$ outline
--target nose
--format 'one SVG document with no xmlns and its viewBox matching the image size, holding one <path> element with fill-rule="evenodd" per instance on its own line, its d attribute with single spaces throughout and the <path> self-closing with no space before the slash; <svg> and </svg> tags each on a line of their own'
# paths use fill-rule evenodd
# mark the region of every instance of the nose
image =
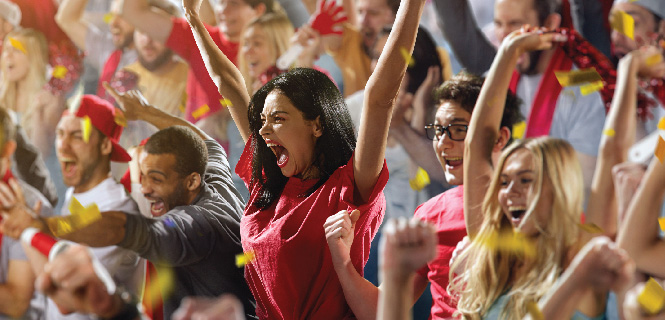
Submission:
<svg viewBox="0 0 665 320">
<path fill-rule="evenodd" d="M 143 195 L 144 193 L 144 196 L 149 196 L 152 192 L 153 191 L 151 187 L 148 182 L 148 179 L 145 179 L 145 177 L 141 179 L 140 180 L 141 184 L 141 188 L 140 190 Z"/>
<path fill-rule="evenodd" d="M 497 27 L 496 31 L 497 37 L 500 43 L 513 31 L 515 31 L 513 29 L 507 26 L 500 26 L 502 27 Z"/>
<path fill-rule="evenodd" d="M 441 136 L 437 141 L 437 146 L 442 149 L 449 147 L 451 147 L 453 143 L 453 141 L 448 135 L 447 129 L 445 129 L 445 130 Z"/>
<path fill-rule="evenodd" d="M 271 130 L 272 128 L 268 121 L 266 121 L 261 127 L 259 131 L 259 134 L 262 136 L 268 135 L 272 130 Z"/>
</svg>

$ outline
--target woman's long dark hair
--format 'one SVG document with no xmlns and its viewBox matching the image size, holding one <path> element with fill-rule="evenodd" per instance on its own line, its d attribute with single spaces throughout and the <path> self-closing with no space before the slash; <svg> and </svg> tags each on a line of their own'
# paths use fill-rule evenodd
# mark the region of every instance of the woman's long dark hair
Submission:
<svg viewBox="0 0 665 320">
<path fill-rule="evenodd" d="M 261 186 L 258 197 L 254 199 L 252 204 L 259 208 L 264 209 L 270 207 L 275 200 L 279 198 L 288 179 L 282 173 L 278 166 L 276 157 L 259 133 L 261 126 L 261 116 L 267 95 L 276 90 L 289 99 L 296 108 L 301 111 L 305 120 L 314 120 L 319 117 L 323 132 L 316 142 L 313 166 L 319 169 L 321 176 L 315 185 L 307 191 L 304 196 L 308 196 L 324 183 L 334 171 L 348 162 L 354 151 L 356 144 L 352 121 L 343 97 L 333 82 L 324 74 L 316 70 L 308 68 L 296 68 L 273 79 L 257 91 L 250 102 L 248 113 L 251 136 L 251 146 L 253 155 L 251 184 L 257 183 Z"/>
</svg>

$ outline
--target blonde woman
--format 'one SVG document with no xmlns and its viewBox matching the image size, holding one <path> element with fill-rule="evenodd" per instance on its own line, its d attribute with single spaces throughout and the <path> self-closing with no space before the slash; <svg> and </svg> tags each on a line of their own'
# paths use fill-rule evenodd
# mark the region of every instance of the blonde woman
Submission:
<svg viewBox="0 0 665 320">
<path fill-rule="evenodd" d="M 580 250 L 594 235 L 580 230 L 579 225 L 583 208 L 583 178 L 580 163 L 572 146 L 564 140 L 544 137 L 521 141 L 509 147 L 496 164 L 491 162 L 492 147 L 499 134 L 500 120 L 512 71 L 519 58 L 528 52 L 547 49 L 566 38 L 559 34 L 524 28 L 510 35 L 502 44 L 481 92 L 469 125 L 470 130 L 465 140 L 464 165 L 464 213 L 468 233 L 474 241 L 455 261 L 451 270 L 457 271 L 450 288 L 458 298 L 458 312 L 466 319 L 521 319 L 527 315 L 527 306 L 531 303 L 539 303 L 546 319 L 587 318 L 604 316 L 605 303 L 609 287 L 597 289 L 592 281 L 581 280 L 573 286 L 561 288 L 565 284 L 570 285 L 569 276 L 561 276 Z M 600 274 L 607 275 L 610 283 L 622 282 L 630 263 L 627 254 L 608 241 L 594 246 L 608 253 L 608 258 Z M 492 246 L 502 234 L 522 237 L 524 241 L 512 241 L 533 247 L 529 251 L 513 246 L 511 250 L 498 250 Z M 575 299 L 569 300 L 565 308 L 555 307 L 554 298 L 567 289 Z M 587 223 L 600 223 L 602 212 L 593 210 L 586 213 Z M 594 194 L 589 202 L 597 201 L 603 194 Z"/>
<path fill-rule="evenodd" d="M 4 40 L 2 54 L 0 60 L 1 79 L 0 84 L 0 104 L 17 113 L 21 124 L 26 131 L 30 140 L 37 146 L 45 159 L 52 152 L 55 126 L 64 107 L 64 98 L 60 95 L 55 95 L 45 88 L 50 77 L 47 73 L 48 59 L 48 50 L 47 43 L 43 34 L 33 29 L 21 29 L 10 32 Z"/>
</svg>

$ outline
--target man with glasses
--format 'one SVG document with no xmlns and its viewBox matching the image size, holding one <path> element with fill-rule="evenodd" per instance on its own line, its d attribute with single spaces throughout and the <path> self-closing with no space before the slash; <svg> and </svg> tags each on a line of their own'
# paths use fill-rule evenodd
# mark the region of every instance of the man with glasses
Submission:
<svg viewBox="0 0 665 320">
<path fill-rule="evenodd" d="M 445 82 L 435 92 L 436 101 L 439 101 L 434 124 L 425 126 L 427 135 L 432 141 L 432 145 L 449 184 L 459 186 L 448 190 L 434 197 L 418 207 L 413 215 L 419 219 L 428 222 L 436 226 L 438 238 L 437 258 L 418 271 L 413 280 L 414 303 L 424 291 L 430 281 L 433 300 L 431 318 L 435 319 L 452 317 L 455 310 L 455 304 L 446 291 L 449 281 L 449 263 L 456 245 L 467 235 L 463 209 L 463 168 L 464 142 L 472 112 L 481 89 L 484 79 L 467 74 L 462 73 Z M 503 148 L 512 141 L 512 126 L 523 120 L 516 97 L 510 93 L 506 99 L 506 105 L 498 138 L 492 152 L 493 162 L 497 162 Z M 339 278 L 348 277 L 360 280 L 354 283 L 368 307 L 368 313 L 376 314 L 379 291 L 375 286 L 350 272 L 357 272 L 352 268 L 347 268 L 346 274 L 337 270 Z M 403 134 L 415 143 L 422 142 L 423 137 L 414 130 L 410 127 L 401 129 Z M 334 238 L 327 238 L 331 252 L 337 249 Z"/>
</svg>

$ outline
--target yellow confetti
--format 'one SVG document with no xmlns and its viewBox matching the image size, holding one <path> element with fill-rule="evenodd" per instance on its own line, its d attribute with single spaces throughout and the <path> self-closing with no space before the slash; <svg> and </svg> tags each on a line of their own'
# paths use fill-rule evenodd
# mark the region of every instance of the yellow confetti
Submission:
<svg viewBox="0 0 665 320">
<path fill-rule="evenodd" d="M 209 106 L 206 104 L 200 107 L 196 110 L 192 112 L 192 116 L 194 119 L 198 119 L 202 117 L 203 115 L 207 114 L 210 110 Z"/>
<path fill-rule="evenodd" d="M 154 263 L 156 276 L 153 274 L 150 275 L 150 283 L 146 290 L 146 295 L 152 297 L 153 302 L 158 300 L 154 297 L 162 297 L 162 301 L 166 301 L 170 295 L 174 291 L 175 277 L 172 268 L 163 266 L 158 266 Z"/>
<path fill-rule="evenodd" d="M 656 149 L 654 153 L 655 155 L 662 164 L 665 159 L 665 140 L 660 136 L 659 135 L 658 145 L 657 143 Z"/>
<path fill-rule="evenodd" d="M 620 10 L 613 10 L 610 15 L 609 20 L 611 27 L 615 30 L 625 35 L 631 39 L 634 39 L 634 31 L 635 23 L 633 17 L 625 12 Z"/>
<path fill-rule="evenodd" d="M 223 106 L 227 107 L 231 107 L 232 105 L 231 101 L 228 99 L 220 99 L 220 104 Z"/>
<path fill-rule="evenodd" d="M 121 110 L 116 108 L 114 118 L 114 122 L 118 125 L 124 127 L 128 126 L 127 125 L 127 121 L 125 117 L 124 112 Z"/>
<path fill-rule="evenodd" d="M 614 129 L 610 128 L 606 129 L 603 132 L 604 135 L 611 137 L 615 136 L 616 133 Z"/>
<path fill-rule="evenodd" d="M 83 207 L 79 201 L 73 197 L 72 198 L 69 208 L 71 214 L 67 216 L 63 216 L 48 220 L 48 226 L 51 232 L 57 237 L 61 237 L 74 231 L 85 227 L 96 221 L 100 220 L 102 217 L 97 204 L 93 203 L 87 207 Z"/>
<path fill-rule="evenodd" d="M 662 217 L 658 219 L 658 222 L 661 230 L 664 231 L 665 231 L 665 217 Z"/>
<path fill-rule="evenodd" d="M 602 228 L 601 228 L 595 224 L 591 223 L 586 223 L 584 224 L 578 223 L 578 226 L 583 230 L 589 233 L 594 234 L 602 234 L 603 232 Z"/>
<path fill-rule="evenodd" d="M 81 119 L 82 133 L 84 142 L 87 143 L 89 142 L 91 131 L 92 133 L 92 126 L 90 118 L 86 115 Z"/>
<path fill-rule="evenodd" d="M 406 48 L 402 47 L 400 49 L 400 53 L 401 53 L 404 59 L 407 63 L 409 67 L 413 67 L 415 64 L 415 62 L 411 55 Z"/>
<path fill-rule="evenodd" d="M 526 123 L 525 121 L 521 121 L 521 122 L 514 124 L 512 130 L 512 135 L 513 139 L 522 139 L 524 136 L 526 129 Z"/>
<path fill-rule="evenodd" d="M 255 255 L 253 251 L 249 251 L 241 254 L 236 255 L 236 266 L 239 268 L 244 266 L 249 263 L 253 261 L 255 257 Z"/>
<path fill-rule="evenodd" d="M 430 179 L 428 174 L 423 168 L 419 167 L 418 168 L 415 177 L 409 181 L 409 183 L 412 189 L 416 191 L 420 191 L 421 190 L 425 187 L 430 184 Z"/>
<path fill-rule="evenodd" d="M 663 56 L 660 54 L 655 54 L 647 58 L 645 62 L 647 66 L 652 66 L 659 63 L 663 61 Z"/>
<path fill-rule="evenodd" d="M 660 119 L 658 125 L 658 129 L 661 130 L 665 130 L 665 117 L 664 117 Z"/>
<path fill-rule="evenodd" d="M 64 79 L 68 72 L 68 69 L 65 67 L 61 65 L 56 65 L 52 72 L 52 76 L 57 79 Z"/>
<path fill-rule="evenodd" d="M 22 52 L 27 55 L 27 51 L 24 46 L 22 42 L 16 39 L 17 38 L 10 37 L 9 40 L 11 46 Z"/>
<path fill-rule="evenodd" d="M 68 108 L 68 109 L 71 115 L 75 114 L 79 107 L 80 107 L 81 99 L 84 93 L 83 86 L 80 82 L 73 95 L 67 100 Z"/>
<path fill-rule="evenodd" d="M 585 96 L 597 91 L 603 89 L 604 85 L 602 81 L 596 81 L 598 82 L 594 82 L 581 86 L 580 89 L 582 95 Z"/>
<path fill-rule="evenodd" d="M 602 78 L 595 68 L 591 67 L 591 68 L 575 70 L 571 71 L 555 71 L 555 75 L 561 86 L 565 87 L 570 86 L 575 86 L 590 83 L 602 82 Z"/>
<path fill-rule="evenodd" d="M 651 278 L 647 282 L 644 288 L 637 298 L 639 304 L 644 311 L 651 315 L 656 314 L 661 311 L 665 303 L 665 291 L 655 279 Z"/>
<path fill-rule="evenodd" d="M 535 245 L 526 237 L 522 233 L 510 231 L 500 233 L 496 232 L 486 236 L 479 235 L 473 240 L 479 242 L 479 244 L 489 248 L 490 250 L 494 250 L 517 254 L 518 255 L 522 255 L 528 257 L 535 257 Z"/>
<path fill-rule="evenodd" d="M 114 17 L 115 15 L 113 13 L 109 12 L 105 14 L 104 13 L 103 19 L 104 23 L 109 24 Z"/>
<path fill-rule="evenodd" d="M 532 301 L 532 302 L 527 303 L 527 310 L 528 312 L 531 316 L 533 320 L 545 320 L 545 317 L 536 303 Z"/>
</svg>

